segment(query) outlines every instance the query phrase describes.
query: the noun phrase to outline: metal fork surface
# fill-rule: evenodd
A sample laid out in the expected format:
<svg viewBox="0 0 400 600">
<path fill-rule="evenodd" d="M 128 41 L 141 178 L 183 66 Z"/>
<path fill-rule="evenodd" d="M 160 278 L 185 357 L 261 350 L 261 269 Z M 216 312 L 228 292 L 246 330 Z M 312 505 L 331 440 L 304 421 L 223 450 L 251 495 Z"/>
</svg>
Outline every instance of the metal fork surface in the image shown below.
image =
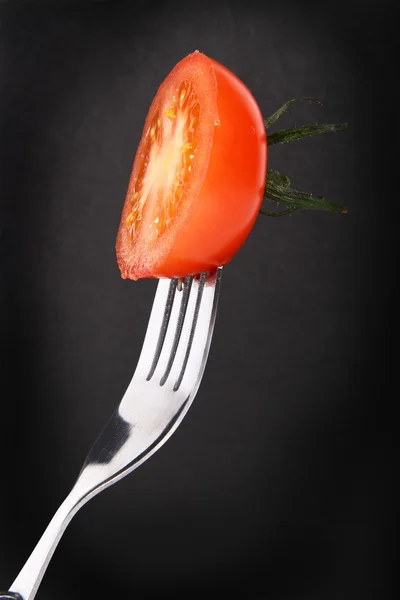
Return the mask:
<svg viewBox="0 0 400 600">
<path fill-rule="evenodd" d="M 200 384 L 208 356 L 216 315 L 222 272 L 222 267 L 213 272 L 185 278 L 182 291 L 178 291 L 178 280 L 159 280 L 140 357 L 132 379 L 119 405 L 89 452 L 74 487 L 59 508 L 8 592 L 0 593 L 0 599 L 33 600 L 49 563 L 59 541 L 68 524 L 79 509 L 94 496 L 135 469 L 159 449 L 177 428 L 191 405 Z"/>
</svg>

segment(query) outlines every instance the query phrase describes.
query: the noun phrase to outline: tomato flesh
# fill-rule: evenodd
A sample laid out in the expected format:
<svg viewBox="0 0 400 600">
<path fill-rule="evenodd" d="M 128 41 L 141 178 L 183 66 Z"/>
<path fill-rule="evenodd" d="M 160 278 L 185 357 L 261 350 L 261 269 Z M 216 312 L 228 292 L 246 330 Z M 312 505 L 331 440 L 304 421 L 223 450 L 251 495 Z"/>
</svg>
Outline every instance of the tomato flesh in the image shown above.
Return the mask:
<svg viewBox="0 0 400 600">
<path fill-rule="evenodd" d="M 180 277 L 211 270 L 228 262 L 245 241 L 257 217 L 263 197 L 266 173 L 266 133 L 260 109 L 247 87 L 227 68 L 199 52 L 195 52 L 178 63 L 161 85 L 150 107 L 134 162 L 117 237 L 117 258 L 122 277 L 136 280 L 145 277 Z"/>
</svg>

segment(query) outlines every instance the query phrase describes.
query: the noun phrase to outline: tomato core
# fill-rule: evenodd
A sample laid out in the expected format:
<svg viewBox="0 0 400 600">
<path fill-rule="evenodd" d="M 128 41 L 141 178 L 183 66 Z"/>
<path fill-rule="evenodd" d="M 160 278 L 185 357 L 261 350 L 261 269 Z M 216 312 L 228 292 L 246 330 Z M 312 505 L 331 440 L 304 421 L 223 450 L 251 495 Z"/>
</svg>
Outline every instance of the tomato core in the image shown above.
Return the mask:
<svg viewBox="0 0 400 600">
<path fill-rule="evenodd" d="M 183 187 L 188 180 L 197 149 L 196 126 L 199 118 L 200 108 L 198 96 L 193 90 L 189 80 L 185 80 L 176 88 L 170 104 L 166 108 L 158 110 L 153 117 L 146 133 L 143 151 L 140 156 L 139 173 L 130 198 L 131 206 L 131 211 L 126 219 L 126 224 L 133 241 L 139 227 L 147 227 L 146 235 L 149 243 L 155 238 L 161 237 L 170 224 L 179 208 L 182 197 Z M 151 206 L 147 220 L 142 225 L 142 215 L 144 206 L 151 194 L 156 200 Z"/>
</svg>

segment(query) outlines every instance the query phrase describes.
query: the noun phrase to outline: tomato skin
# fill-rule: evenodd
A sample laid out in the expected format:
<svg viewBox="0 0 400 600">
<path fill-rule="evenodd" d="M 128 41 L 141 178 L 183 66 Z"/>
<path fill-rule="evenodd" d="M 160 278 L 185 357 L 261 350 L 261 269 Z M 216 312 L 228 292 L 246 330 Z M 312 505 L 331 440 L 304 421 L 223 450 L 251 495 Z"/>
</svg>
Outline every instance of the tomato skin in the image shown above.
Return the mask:
<svg viewBox="0 0 400 600">
<path fill-rule="evenodd" d="M 267 159 L 267 140 L 263 118 L 257 103 L 248 88 L 226 67 L 200 53 L 195 53 L 182 60 L 174 70 L 179 77 L 179 65 L 193 57 L 203 61 L 213 73 L 216 83 L 211 93 L 215 94 L 217 117 L 213 129 L 207 165 L 195 199 L 180 209 L 186 211 L 182 226 L 174 233 L 172 245 L 159 261 L 152 261 L 151 256 L 144 259 L 148 268 L 130 269 L 125 260 L 124 247 L 126 237 L 122 240 L 123 215 L 117 242 L 117 254 L 122 276 L 137 279 L 141 277 L 182 277 L 204 271 L 209 271 L 229 262 L 245 241 L 251 230 L 258 215 L 262 202 L 266 179 Z"/>
</svg>

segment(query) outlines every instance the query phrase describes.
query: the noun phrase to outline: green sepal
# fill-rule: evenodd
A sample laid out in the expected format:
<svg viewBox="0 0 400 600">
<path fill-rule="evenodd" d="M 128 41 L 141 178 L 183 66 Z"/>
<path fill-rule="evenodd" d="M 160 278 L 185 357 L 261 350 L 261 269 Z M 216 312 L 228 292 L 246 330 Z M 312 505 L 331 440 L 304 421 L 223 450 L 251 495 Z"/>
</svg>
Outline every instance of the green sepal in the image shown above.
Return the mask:
<svg viewBox="0 0 400 600">
<path fill-rule="evenodd" d="M 347 128 L 347 123 L 343 123 L 339 124 L 306 125 L 295 128 L 285 129 L 271 134 L 267 136 L 268 146 L 276 144 L 288 143 L 297 140 L 307 137 L 313 136 L 328 132 L 336 132 Z"/>
<path fill-rule="evenodd" d="M 266 129 L 273 124 L 286 112 L 289 107 L 293 102 L 300 101 L 319 104 L 317 105 L 323 106 L 321 102 L 313 98 L 303 97 L 299 98 L 294 98 L 290 100 L 284 104 L 269 118 L 264 120 L 264 122 Z"/>
</svg>

